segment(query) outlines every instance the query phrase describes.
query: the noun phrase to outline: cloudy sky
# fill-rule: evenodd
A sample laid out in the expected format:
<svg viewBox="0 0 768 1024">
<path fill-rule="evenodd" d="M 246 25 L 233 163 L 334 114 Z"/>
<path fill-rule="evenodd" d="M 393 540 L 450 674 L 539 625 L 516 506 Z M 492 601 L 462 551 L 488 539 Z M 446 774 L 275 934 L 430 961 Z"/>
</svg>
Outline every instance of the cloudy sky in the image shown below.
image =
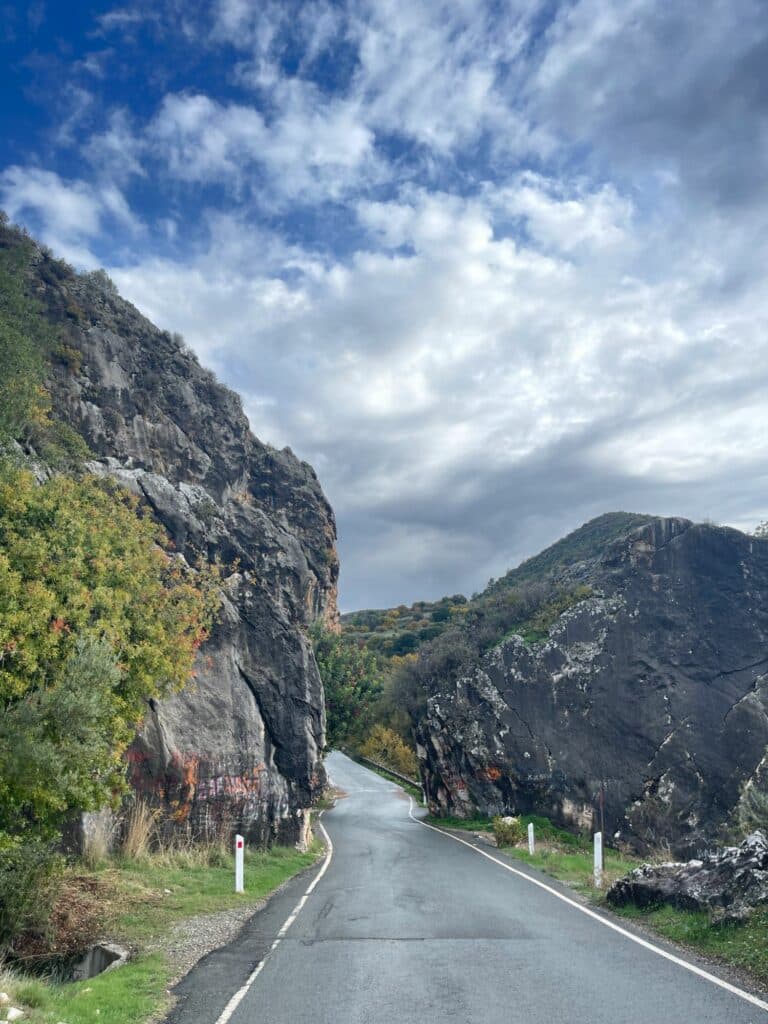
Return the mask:
<svg viewBox="0 0 768 1024">
<path fill-rule="evenodd" d="M 0 150 L 0 206 L 79 267 L 105 266 L 124 294 L 163 327 L 182 332 L 204 362 L 241 393 L 256 434 L 311 461 L 338 513 L 344 609 L 383 606 L 475 589 L 593 515 L 619 509 L 706 518 L 748 529 L 768 516 L 768 28 L 765 0 L 305 0 L 172 0 L 2 4 L 0 82 L 4 103 Z"/>
</svg>

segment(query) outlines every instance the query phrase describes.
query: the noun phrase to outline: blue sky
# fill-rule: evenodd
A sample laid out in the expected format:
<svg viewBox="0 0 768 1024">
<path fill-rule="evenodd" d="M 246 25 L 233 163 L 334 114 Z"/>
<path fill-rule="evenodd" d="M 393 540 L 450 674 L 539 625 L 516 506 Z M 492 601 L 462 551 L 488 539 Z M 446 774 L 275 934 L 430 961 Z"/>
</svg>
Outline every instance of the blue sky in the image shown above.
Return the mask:
<svg viewBox="0 0 768 1024">
<path fill-rule="evenodd" d="M 247 0 L 1 4 L 3 123 L 0 139 L 0 206 L 77 266 L 105 266 L 124 294 L 162 326 L 182 332 L 204 361 L 242 394 L 254 430 L 264 441 L 289 446 L 314 465 L 338 513 L 344 608 L 381 606 L 474 589 L 593 515 L 620 508 L 711 519 L 748 529 L 767 517 L 768 239 L 768 21 L 763 0 L 593 0 L 254 2 Z"/>
</svg>

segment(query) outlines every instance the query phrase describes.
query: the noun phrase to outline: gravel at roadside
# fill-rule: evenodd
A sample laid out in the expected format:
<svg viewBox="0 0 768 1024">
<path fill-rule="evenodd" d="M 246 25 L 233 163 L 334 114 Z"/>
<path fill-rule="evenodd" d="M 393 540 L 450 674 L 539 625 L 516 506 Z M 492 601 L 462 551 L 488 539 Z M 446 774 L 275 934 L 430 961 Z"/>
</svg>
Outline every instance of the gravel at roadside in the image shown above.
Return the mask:
<svg viewBox="0 0 768 1024">
<path fill-rule="evenodd" d="M 212 913 L 194 916 L 176 924 L 169 933 L 148 948 L 148 952 L 164 951 L 172 970 L 172 977 L 168 987 L 175 985 L 206 954 L 230 942 L 252 916 L 264 907 L 268 900 L 262 899 L 242 906 Z"/>
</svg>

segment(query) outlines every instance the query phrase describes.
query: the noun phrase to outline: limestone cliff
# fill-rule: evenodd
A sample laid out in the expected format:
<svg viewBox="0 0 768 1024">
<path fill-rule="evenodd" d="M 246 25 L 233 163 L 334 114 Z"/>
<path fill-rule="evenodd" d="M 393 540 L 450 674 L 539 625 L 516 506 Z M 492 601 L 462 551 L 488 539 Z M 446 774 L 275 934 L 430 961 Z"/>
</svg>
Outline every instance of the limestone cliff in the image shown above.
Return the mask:
<svg viewBox="0 0 768 1024">
<path fill-rule="evenodd" d="M 179 339 L 155 327 L 119 295 L 104 274 L 78 276 L 36 249 L 29 282 L 53 323 L 67 325 L 68 339 L 53 367 L 50 388 L 55 412 L 84 438 L 95 456 L 88 468 L 116 478 L 140 496 L 169 533 L 178 551 L 192 564 L 200 557 L 221 562 L 225 577 L 221 618 L 199 655 L 194 678 L 183 692 L 148 707 L 146 721 L 129 753 L 132 784 L 165 810 L 165 824 L 201 834 L 220 821 L 239 828 L 254 840 L 299 841 L 305 829 L 307 807 L 323 782 L 324 711 L 322 686 L 306 630 L 317 617 L 335 624 L 337 565 L 334 516 L 311 467 L 286 450 L 278 451 L 260 442 L 250 432 L 239 398 L 216 381 Z"/>
<path fill-rule="evenodd" d="M 731 529 L 658 518 L 629 531 L 593 558 L 559 568 L 561 582 L 589 583 L 592 593 L 559 615 L 543 642 L 526 642 L 517 634 L 500 641 L 447 686 L 433 685 L 418 731 L 423 769 L 433 808 L 465 816 L 475 807 L 487 813 L 540 812 L 574 827 L 599 828 L 602 801 L 606 830 L 641 848 L 668 842 L 682 852 L 706 847 L 735 808 L 741 785 L 758 771 L 768 743 L 768 541 L 754 539 Z"/>
</svg>

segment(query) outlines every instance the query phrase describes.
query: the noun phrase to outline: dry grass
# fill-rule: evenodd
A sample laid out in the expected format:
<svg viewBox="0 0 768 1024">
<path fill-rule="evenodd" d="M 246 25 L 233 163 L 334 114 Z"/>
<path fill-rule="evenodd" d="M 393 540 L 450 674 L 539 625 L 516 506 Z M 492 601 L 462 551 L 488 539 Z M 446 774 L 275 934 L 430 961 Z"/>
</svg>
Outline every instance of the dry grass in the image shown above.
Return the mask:
<svg viewBox="0 0 768 1024">
<path fill-rule="evenodd" d="M 99 813 L 91 816 L 84 834 L 82 860 L 86 867 L 90 869 L 95 869 L 104 864 L 110 856 L 118 826 L 118 822 L 111 813 Z"/>
<path fill-rule="evenodd" d="M 125 859 L 134 861 L 148 858 L 152 848 L 153 842 L 156 838 L 156 829 L 157 815 L 143 798 L 137 797 L 134 801 L 125 819 L 125 827 L 121 847 L 121 854 Z"/>
</svg>

